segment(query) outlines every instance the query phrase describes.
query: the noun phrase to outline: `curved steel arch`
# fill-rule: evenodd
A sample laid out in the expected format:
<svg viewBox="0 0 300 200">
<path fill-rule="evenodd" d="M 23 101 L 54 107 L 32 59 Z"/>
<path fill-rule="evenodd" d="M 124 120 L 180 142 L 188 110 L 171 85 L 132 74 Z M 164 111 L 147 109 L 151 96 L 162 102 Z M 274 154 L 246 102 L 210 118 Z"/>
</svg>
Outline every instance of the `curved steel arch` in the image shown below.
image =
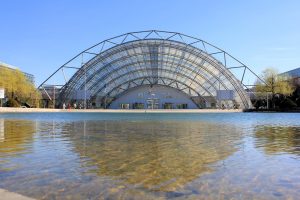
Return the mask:
<svg viewBox="0 0 300 200">
<path fill-rule="evenodd" d="M 243 109 L 251 107 L 250 99 L 243 89 L 248 87 L 244 82 L 244 77 L 246 72 L 250 72 L 260 79 L 257 75 L 241 62 L 223 50 L 203 40 L 180 33 L 154 30 L 128 33 L 105 40 L 83 51 L 63 65 L 41 84 L 39 88 L 44 89 L 48 82 L 61 70 L 64 76 L 66 84 L 61 84 L 59 100 L 60 102 L 72 99 L 73 92 L 84 88 L 85 92 L 95 87 L 97 88 L 91 96 L 95 96 L 99 93 L 107 93 L 103 96 L 107 97 L 110 94 L 105 91 L 107 87 L 116 88 L 116 86 L 122 86 L 125 82 L 129 82 L 135 78 L 150 77 L 154 80 L 159 78 L 164 78 L 163 74 L 158 74 L 164 72 L 167 78 L 172 77 L 174 81 L 182 82 L 191 89 L 197 91 L 198 97 L 203 96 L 198 92 L 201 87 L 208 92 L 211 97 L 217 97 L 209 91 L 213 89 L 215 94 L 217 90 L 216 84 L 222 85 L 221 89 L 234 91 L 236 95 L 234 100 L 242 105 Z M 239 68 L 243 69 L 243 73 L 241 77 L 237 78 L 229 71 L 234 68 Z M 77 69 L 76 73 L 69 79 L 65 77 L 64 69 Z M 235 61 L 240 66 L 228 66 L 227 58 Z M 134 73 L 132 73 L 132 77 L 126 77 L 130 80 L 122 80 L 122 78 L 131 73 L 132 71 L 142 76 L 134 77 Z M 215 58 L 216 54 L 223 55 L 224 59 L 222 60 Z M 202 85 L 195 79 L 201 80 L 206 86 Z M 192 88 L 193 82 L 198 88 Z M 207 48 L 214 49 L 211 53 Z M 99 81 L 104 81 L 101 87 Z M 114 81 L 120 81 L 113 86 Z M 189 86 L 184 82 L 190 81 Z M 166 63 L 171 63 L 170 67 Z M 210 75 L 210 77 L 205 77 L 205 75 Z M 55 86 L 60 84 L 51 84 Z M 84 59 L 88 54 L 88 58 Z M 79 61 L 79 63 L 73 64 Z"/>
<path fill-rule="evenodd" d="M 114 63 L 127 58 L 130 58 L 137 55 L 145 55 L 148 53 L 142 53 L 140 54 L 136 54 L 132 56 L 130 56 L 122 57 L 118 59 L 113 61 L 114 62 L 109 63 L 106 65 L 105 65 L 97 70 L 94 74 L 90 76 L 90 80 L 91 79 L 97 74 L 102 71 L 114 64 Z M 126 65 L 121 66 L 116 70 L 118 70 L 123 67 L 127 67 L 131 65 L 144 63 L 145 62 L 151 62 L 151 60 L 144 60 L 141 62 L 133 62 Z M 178 63 L 175 65 L 189 69 L 185 67 L 186 66 L 179 63 Z M 192 64 L 196 64 L 192 61 L 187 59 L 184 60 L 191 62 Z M 194 55 L 197 56 L 198 56 L 205 60 L 207 58 L 203 58 L 199 55 Z M 117 71 L 115 71 L 110 71 L 110 73 L 113 73 Z M 164 55 L 169 55 L 167 54 L 161 54 Z M 109 75 L 111 74 L 107 74 L 107 76 Z M 172 55 L 175 57 L 177 56 Z M 102 76 L 101 79 L 103 78 Z M 179 58 L 178 56 L 177 58 Z M 167 60 L 166 62 L 168 62 Z M 81 75 L 83 75 L 82 73 Z M 82 87 L 81 85 L 80 87 Z"/>
<path fill-rule="evenodd" d="M 212 83 L 211 83 L 209 79 L 207 79 L 204 75 L 195 73 L 193 69 L 192 71 L 190 68 L 185 67 L 185 65 L 178 64 L 176 65 L 180 65 L 183 68 L 192 72 L 190 74 L 191 76 L 193 72 L 194 74 L 192 75 L 197 75 L 202 77 L 202 78 L 206 80 L 206 82 L 210 84 L 213 88 L 214 87 Z M 103 80 L 104 80 L 112 74 L 110 73 L 115 73 L 135 63 L 132 63 L 128 65 L 121 66 L 117 69 L 115 70 L 117 71 L 109 72 L 108 74 L 104 74 L 103 76 L 98 79 Z M 184 76 L 185 78 L 191 80 L 192 82 L 195 77 L 190 77 L 185 74 L 178 73 L 176 76 L 176 77 L 180 75 L 180 76 Z M 125 74 L 120 75 L 117 77 L 121 78 L 123 75 L 127 75 L 129 73 L 131 73 L 137 71 L 150 70 L 148 69 L 136 69 L 134 70 L 129 72 Z M 167 72 L 171 72 L 174 74 L 176 74 L 176 72 L 172 70 L 165 69 L 161 69 L 159 70 Z M 98 83 L 95 83 L 88 88 L 86 89 L 91 90 L 97 85 L 97 84 Z M 219 77 L 215 77 L 217 81 L 218 80 L 223 85 L 225 89 L 227 89 L 225 85 L 217 78 Z M 214 77 L 214 74 L 213 74 L 207 70 L 206 70 L 208 73 Z M 79 88 L 83 88 L 84 86 L 84 84 L 83 84 L 78 87 Z M 100 91 L 105 88 L 103 86 L 100 90 Z M 147 61 L 145 62 L 149 62 L 151 61 Z M 199 86 L 200 87 L 201 87 L 200 83 Z M 197 82 L 196 80 L 195 82 Z M 99 90 L 98 91 L 99 93 Z"/>
<path fill-rule="evenodd" d="M 142 52 L 142 53 L 131 55 L 131 56 L 127 54 L 123 56 L 120 56 L 116 59 L 98 68 L 97 71 L 89 76 L 89 81 L 92 82 L 92 80 L 96 75 L 102 71 L 108 70 L 109 67 L 113 66 L 116 62 L 123 61 L 127 59 L 131 59 L 129 63 L 121 63 L 121 65 L 117 65 L 118 67 L 113 70 L 102 76 L 96 79 L 102 80 L 109 85 L 113 81 L 114 83 L 117 79 L 132 73 L 138 71 L 138 70 L 143 71 L 143 70 L 148 73 L 149 68 L 141 69 L 136 69 L 128 71 L 127 67 L 131 65 L 135 65 L 136 63 L 148 66 L 150 62 L 151 64 L 151 59 L 144 59 L 138 62 L 133 62 L 131 58 L 140 55 L 144 56 L 150 54 L 147 52 Z M 211 62 L 207 60 L 208 56 L 206 55 L 199 55 L 203 52 L 198 52 L 198 54 L 193 53 L 196 49 L 190 49 L 187 51 L 187 45 L 179 47 L 176 43 L 172 42 L 173 48 L 177 48 L 179 50 L 183 52 L 182 49 L 190 53 L 192 52 L 196 59 L 196 56 L 201 57 L 204 61 Z M 194 81 L 189 77 L 184 74 L 170 70 L 163 69 L 159 69 L 159 71 L 171 72 L 177 76 L 175 77 L 184 76 L 186 80 L 188 79 Z M 205 69 L 204 71 L 208 73 L 214 77 L 222 84 L 225 89 L 228 89 L 218 77 L 214 73 L 202 66 L 198 67 Z M 105 56 L 101 55 L 99 59 L 101 59 L 104 57 L 110 57 L 114 55 L 119 53 L 119 51 L 113 48 L 113 53 L 107 51 Z M 194 73 L 194 74 L 190 73 L 190 75 L 196 75 L 200 76 L 212 87 L 216 89 L 210 81 L 204 76 L 199 73 L 198 74 Z M 175 66 L 183 68 L 187 70 L 195 71 L 195 68 L 191 69 L 190 67 L 186 67 L 185 65 L 177 62 Z M 106 78 L 111 76 L 113 74 L 121 74 L 116 78 L 111 81 L 105 81 Z M 123 46 L 118 50 L 122 51 L 126 49 L 126 51 L 131 47 L 138 48 L 140 45 L 134 45 L 130 44 L 130 47 L 124 48 Z M 84 76 L 84 74 L 81 74 L 74 77 L 73 84 L 77 84 L 77 80 L 82 78 L 79 76 Z M 181 56 L 172 55 L 174 59 L 184 60 L 181 54 Z M 188 59 L 184 59 L 185 63 L 190 62 L 190 65 L 197 65 Z M 93 59 L 92 63 L 86 65 L 95 65 L 95 62 L 99 64 L 99 61 Z M 129 72 L 125 73 L 117 73 L 124 68 Z M 92 90 L 97 83 L 92 84 L 94 85 L 88 87 L 87 90 Z M 81 89 L 85 84 L 84 82 L 76 88 Z M 98 93 L 105 88 L 103 87 L 93 93 Z M 141 43 L 142 47 L 147 47 L 148 45 L 144 43 Z M 159 54 L 163 56 L 170 54 L 164 53 Z M 68 92 L 72 91 L 72 88 L 67 88 Z M 207 89 L 206 91 L 212 96 L 214 96 Z M 212 65 L 216 70 L 218 70 L 216 66 Z M 64 96 L 68 96 L 68 93 L 64 93 Z M 197 83 L 200 88 L 201 88 L 201 85 Z M 169 62 L 167 61 L 163 61 L 164 63 Z M 225 76 L 228 73 L 224 73 Z M 204 90 L 206 88 L 202 87 Z M 122 83 L 119 84 L 122 85 Z M 72 87 L 72 85 L 69 86 Z M 160 46 L 162 45 L 157 45 Z"/>
<path fill-rule="evenodd" d="M 201 88 L 212 95 L 210 91 L 209 93 L 209 90 L 205 88 L 197 81 L 194 80 L 190 77 L 184 74 L 178 73 L 176 76 L 178 77 L 179 76 L 189 80 L 192 82 L 193 81 Z M 122 76 L 125 76 L 132 73 L 144 71 L 150 71 L 150 69 L 135 69 L 135 70 L 128 72 L 124 74 L 118 76 L 112 80 L 108 81 L 110 82 L 114 81 L 120 78 L 122 78 Z M 204 76 L 199 74 L 199 76 L 205 80 L 206 80 L 209 85 L 210 83 L 210 86 L 214 87 L 214 86 L 209 79 L 208 79 Z M 176 73 L 175 71 L 167 69 L 161 69 L 161 71 L 168 73 Z M 100 87 L 102 88 L 98 89 L 96 93 L 98 93 L 104 89 L 106 88 L 104 87 Z M 149 79 L 149 77 L 154 79 L 156 77 L 151 76 L 147 76 Z M 173 78 L 171 79 L 173 80 L 177 80 L 179 79 Z M 158 77 L 162 77 L 164 76 L 160 76 Z M 151 83 L 154 84 L 156 83 Z M 105 77 L 104 78 L 105 80 Z"/>
<path fill-rule="evenodd" d="M 123 82 L 121 82 L 108 92 L 107 93 L 108 96 L 114 89 L 118 88 L 123 85 L 133 80 L 144 78 L 156 78 L 152 76 L 142 76 L 140 77 L 136 77 L 135 79 L 131 79 L 127 81 Z M 181 83 L 184 85 L 186 85 L 188 88 L 188 85 L 184 84 L 186 83 L 179 81 L 181 80 L 166 77 L 164 76 L 160 76 L 159 78 L 167 79 Z M 195 83 L 211 96 L 213 96 L 212 93 L 202 86 L 201 86 L 196 80 Z M 125 76 L 129 74 L 130 73 L 132 72 L 128 72 L 128 73 L 121 75 L 115 79 L 114 79 L 109 82 L 117 80 L 119 78 L 124 75 Z M 96 94 L 103 90 L 104 89 L 106 88 L 104 87 L 102 87 L 96 91 L 95 94 Z M 198 94 L 200 94 L 199 91 L 195 90 L 196 89 L 191 88 L 189 89 L 193 89 L 195 91 L 197 91 Z M 150 84 L 151 85 L 155 85 L 150 81 L 149 80 Z M 137 71 L 139 71 L 141 70 L 136 70 L 136 71 L 132 71 L 133 73 Z M 198 95 L 201 96 L 202 98 L 202 95 Z"/>
</svg>

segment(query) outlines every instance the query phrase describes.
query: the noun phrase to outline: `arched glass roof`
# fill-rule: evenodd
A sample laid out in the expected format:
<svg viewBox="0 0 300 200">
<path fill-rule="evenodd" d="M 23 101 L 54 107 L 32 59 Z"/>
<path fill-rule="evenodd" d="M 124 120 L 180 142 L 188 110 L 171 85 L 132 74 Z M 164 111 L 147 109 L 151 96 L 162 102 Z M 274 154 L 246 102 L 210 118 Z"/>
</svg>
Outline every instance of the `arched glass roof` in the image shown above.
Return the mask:
<svg viewBox="0 0 300 200">
<path fill-rule="evenodd" d="M 217 97 L 217 90 L 232 90 L 236 91 L 236 102 L 243 103 L 246 108 L 248 104 L 247 96 L 238 80 L 218 61 L 204 52 L 191 46 L 174 41 L 168 40 L 150 39 L 148 40 L 141 40 L 125 43 L 110 49 L 96 56 L 92 59 L 72 77 L 63 90 L 61 94 L 64 98 L 68 99 L 72 98 L 73 91 L 87 90 L 92 97 L 99 95 L 114 98 L 132 87 L 136 87 L 140 85 L 148 84 L 152 85 L 157 84 L 174 87 L 192 96 L 200 96 L 204 98 L 208 96 Z"/>
<path fill-rule="evenodd" d="M 144 85 L 163 85 L 177 89 L 192 97 L 198 97 L 204 100 L 208 98 L 212 99 L 216 99 L 219 91 L 233 91 L 234 102 L 238 104 L 243 108 L 248 108 L 252 106 L 249 98 L 244 89 L 243 79 L 246 71 L 250 69 L 222 50 L 201 40 L 194 42 L 188 42 L 181 40 L 175 39 L 176 34 L 187 37 L 178 33 L 154 31 L 149 32 L 147 37 L 136 37 L 133 32 L 104 41 L 111 44 L 110 48 L 102 49 L 97 53 L 91 52 L 91 49 L 101 46 L 103 42 L 91 47 L 75 57 L 71 61 L 79 57 L 79 55 L 88 54 L 92 56 L 79 67 L 70 67 L 70 61 L 57 70 L 54 74 L 61 70 L 68 68 L 73 68 L 77 70 L 68 80 L 65 78 L 66 83 L 61 86 L 59 97 L 61 101 L 67 101 L 73 99 L 76 92 L 84 90 L 89 99 L 100 98 L 114 100 L 130 89 Z M 240 66 L 236 67 L 227 67 L 225 62 L 218 59 L 213 55 L 221 53 L 226 58 L 226 56 L 234 59 Z M 243 76 L 238 78 L 229 70 L 232 68 L 238 68 L 241 67 L 244 71 Z M 151 33 L 167 33 L 172 35 L 168 37 L 148 37 Z M 209 53 L 207 49 L 209 45 L 217 50 L 213 53 Z M 192 44 L 202 42 L 204 50 Z M 123 41 L 116 42 L 112 40 L 123 36 Z M 39 87 L 42 88 L 46 86 L 48 79 Z M 134 36 L 131 40 L 125 41 L 129 36 Z"/>
</svg>

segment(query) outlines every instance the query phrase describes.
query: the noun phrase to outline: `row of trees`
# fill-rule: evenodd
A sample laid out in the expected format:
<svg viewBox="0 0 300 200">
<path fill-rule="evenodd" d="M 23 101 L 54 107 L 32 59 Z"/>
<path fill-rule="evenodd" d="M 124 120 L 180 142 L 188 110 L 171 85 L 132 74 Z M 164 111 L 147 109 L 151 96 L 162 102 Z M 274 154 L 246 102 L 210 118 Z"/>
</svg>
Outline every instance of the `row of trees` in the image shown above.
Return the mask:
<svg viewBox="0 0 300 200">
<path fill-rule="evenodd" d="M 0 67 L 0 88 L 4 88 L 5 92 L 5 95 L 7 99 L 6 104 L 5 106 L 14 107 L 19 107 L 24 105 L 26 106 L 35 107 L 39 107 L 39 103 L 41 98 L 41 96 L 39 92 L 33 84 L 27 80 L 26 76 L 19 70 L 18 69 L 14 70 L 4 67 Z"/>
<path fill-rule="evenodd" d="M 293 82 L 292 78 L 278 75 L 277 69 L 269 68 L 264 70 L 262 74 L 262 80 L 257 80 L 254 90 L 256 94 L 257 98 L 253 103 L 256 108 L 260 108 L 279 109 L 295 109 L 296 107 L 300 107 L 300 87 Z"/>
<path fill-rule="evenodd" d="M 261 108 L 282 109 L 293 109 L 300 106 L 300 86 L 292 83 L 294 82 L 288 77 L 279 76 L 277 70 L 270 68 L 263 71 L 262 76 L 262 80 L 257 80 L 255 85 L 254 91 L 257 97 L 259 97 L 254 100 L 253 104 L 257 109 Z M 4 67 L 0 67 L 0 88 L 4 88 L 7 99 L 5 106 L 13 107 L 17 107 L 25 105 L 31 107 L 39 107 L 41 96 L 40 92 L 38 91 L 32 83 L 28 81 L 24 74 L 19 70 L 14 70 Z"/>
</svg>

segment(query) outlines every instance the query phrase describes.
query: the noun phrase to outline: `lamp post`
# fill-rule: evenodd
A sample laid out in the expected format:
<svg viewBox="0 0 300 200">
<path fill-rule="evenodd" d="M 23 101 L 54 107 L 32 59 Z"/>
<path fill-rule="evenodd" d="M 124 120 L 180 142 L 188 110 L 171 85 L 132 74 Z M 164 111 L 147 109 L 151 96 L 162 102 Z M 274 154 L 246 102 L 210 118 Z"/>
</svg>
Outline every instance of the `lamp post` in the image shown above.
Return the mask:
<svg viewBox="0 0 300 200">
<path fill-rule="evenodd" d="M 53 88 L 53 109 L 55 109 L 55 85 Z"/>
<path fill-rule="evenodd" d="M 269 105 L 268 96 L 268 92 L 267 94 L 267 110 L 269 109 Z"/>
</svg>

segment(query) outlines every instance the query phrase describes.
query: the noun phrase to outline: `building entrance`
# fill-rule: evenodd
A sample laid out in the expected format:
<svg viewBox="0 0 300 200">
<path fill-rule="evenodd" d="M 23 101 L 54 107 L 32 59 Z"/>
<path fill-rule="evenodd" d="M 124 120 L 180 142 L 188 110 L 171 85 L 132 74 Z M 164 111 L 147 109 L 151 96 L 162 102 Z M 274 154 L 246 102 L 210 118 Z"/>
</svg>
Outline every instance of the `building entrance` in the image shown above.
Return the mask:
<svg viewBox="0 0 300 200">
<path fill-rule="evenodd" d="M 147 109 L 159 109 L 159 99 L 157 98 L 148 98 L 147 101 Z"/>
</svg>

